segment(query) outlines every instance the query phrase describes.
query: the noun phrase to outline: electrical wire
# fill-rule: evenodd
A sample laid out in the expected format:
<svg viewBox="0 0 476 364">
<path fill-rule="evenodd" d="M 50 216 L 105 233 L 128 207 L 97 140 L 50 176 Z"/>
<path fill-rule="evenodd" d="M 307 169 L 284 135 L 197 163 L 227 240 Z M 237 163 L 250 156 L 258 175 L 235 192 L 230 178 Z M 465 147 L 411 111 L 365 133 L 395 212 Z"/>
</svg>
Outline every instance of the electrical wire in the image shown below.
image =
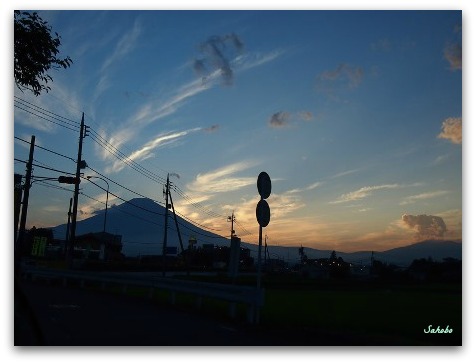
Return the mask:
<svg viewBox="0 0 476 364">
<path fill-rule="evenodd" d="M 79 130 L 80 126 L 78 122 L 57 114 L 36 105 L 18 97 L 19 96 L 14 96 L 15 99 L 17 99 L 13 101 L 19 103 L 23 106 L 28 107 L 46 116 L 47 116 L 64 123 Z"/>
<path fill-rule="evenodd" d="M 49 149 L 35 144 L 35 149 L 38 148 L 47 151 L 51 153 L 62 157 L 70 160 L 76 163 L 76 161 L 75 159 Z M 14 136 L 15 139 L 19 140 L 28 144 L 31 144 L 30 141 L 27 141 L 21 138 Z"/>
<path fill-rule="evenodd" d="M 98 133 L 94 129 L 90 128 L 91 133 L 90 136 L 93 141 L 126 165 L 133 169 L 137 172 L 154 181 L 160 184 L 163 184 L 167 181 L 162 177 L 152 172 L 139 164 L 126 155 L 106 140 Z"/>
<path fill-rule="evenodd" d="M 79 130 L 80 129 L 75 129 L 69 126 L 67 126 L 58 122 L 56 122 L 43 116 L 39 115 L 35 113 L 30 110 L 28 110 L 17 105 L 15 105 L 13 106 L 24 111 L 35 116 L 45 120 L 49 122 L 57 125 L 75 132 L 78 132 Z"/>
<path fill-rule="evenodd" d="M 162 206 L 160 202 L 152 199 L 133 190 L 127 187 L 126 187 L 119 183 L 102 174 L 95 169 L 90 166 L 87 167 L 97 174 L 110 182 L 111 182 L 124 189 L 141 197 L 149 199 L 158 204 Z"/>
</svg>

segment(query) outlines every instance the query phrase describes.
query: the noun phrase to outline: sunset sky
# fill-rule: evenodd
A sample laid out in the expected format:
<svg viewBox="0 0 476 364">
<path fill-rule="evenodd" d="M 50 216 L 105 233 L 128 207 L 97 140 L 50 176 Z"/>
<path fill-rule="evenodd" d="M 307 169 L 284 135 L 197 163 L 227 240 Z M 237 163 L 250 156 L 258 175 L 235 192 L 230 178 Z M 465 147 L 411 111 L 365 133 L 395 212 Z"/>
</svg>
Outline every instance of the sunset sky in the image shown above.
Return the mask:
<svg viewBox="0 0 476 364">
<path fill-rule="evenodd" d="M 78 127 L 83 111 L 90 135 L 84 139 L 83 158 L 89 166 L 84 175 L 102 174 L 117 183 L 109 182 L 111 192 L 126 200 L 145 196 L 163 204 L 163 182 L 169 172 L 176 189 L 172 193 L 178 212 L 226 237 L 231 229 L 226 217 L 235 211 L 237 234 L 246 242 L 257 243 L 259 233 L 254 210 L 259 199 L 255 181 L 262 170 L 272 178 L 272 193 L 268 200 L 272 219 L 265 231 L 271 245 L 303 246 L 343 251 L 384 250 L 426 239 L 462 239 L 462 13 L 458 11 L 91 11 L 38 11 L 61 36 L 60 57 L 70 56 L 74 62 L 70 68 L 52 72 L 51 91 L 36 98 L 31 92 L 14 89 L 14 159 L 27 160 L 30 135 L 36 135 L 36 144 L 44 149 L 35 150 L 35 164 L 74 173 L 78 144 Z M 27 226 L 55 226 L 66 222 L 70 193 L 53 187 L 70 187 L 50 180 L 48 184 L 35 182 L 31 190 Z M 82 181 L 78 219 L 85 219 L 104 207 L 105 192 L 90 182 Z M 35 176 L 58 177 L 59 173 L 35 166 Z M 24 174 L 24 163 L 14 162 L 14 172 Z M 122 200 L 110 196 L 109 204 L 122 204 Z M 112 154 L 126 156 L 128 165 Z M 96 184 L 106 187 L 104 182 L 95 178 Z"/>
</svg>

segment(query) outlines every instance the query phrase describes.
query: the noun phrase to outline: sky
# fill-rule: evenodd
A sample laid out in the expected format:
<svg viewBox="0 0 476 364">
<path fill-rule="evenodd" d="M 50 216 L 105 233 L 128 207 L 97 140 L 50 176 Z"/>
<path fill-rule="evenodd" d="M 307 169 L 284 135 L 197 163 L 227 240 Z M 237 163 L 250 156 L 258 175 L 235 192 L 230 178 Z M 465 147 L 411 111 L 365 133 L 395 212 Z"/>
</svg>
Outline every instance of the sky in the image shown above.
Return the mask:
<svg viewBox="0 0 476 364">
<path fill-rule="evenodd" d="M 462 116 L 462 85 L 466 101 L 464 105 L 465 118 L 471 118 L 472 104 L 467 102 L 473 83 L 471 68 L 465 69 L 464 85 L 456 51 L 461 43 L 461 12 L 421 13 L 326 13 L 305 11 L 301 18 L 296 12 L 276 14 L 224 12 L 176 14 L 124 13 L 118 16 L 93 10 L 85 14 L 40 12 L 62 36 L 61 55 L 73 57 L 73 67 L 52 73 L 54 80 L 50 93 L 36 98 L 5 83 L 1 102 L 8 131 L 0 134 L 2 166 L 9 172 L 24 173 L 24 168 L 12 158 L 26 159 L 28 151 L 14 136 L 28 141 L 35 134 L 37 144 L 76 159 L 78 133 L 24 114 L 14 105 L 16 97 L 78 123 L 84 111 L 86 124 L 127 156 L 143 149 L 135 161 L 164 179 L 167 172 L 179 174 L 170 178 L 187 196 L 204 199 L 199 203 L 227 217 L 234 208 L 240 233 L 241 225 L 254 234 L 243 236 L 245 241 L 256 242 L 258 227 L 253 212 L 259 197 L 254 183 L 260 171 L 267 171 L 272 178 L 271 221 L 265 231 L 271 245 L 301 244 L 321 248 L 335 247 L 343 251 L 388 248 L 419 240 L 419 235 L 429 232 L 425 219 L 433 223 L 436 236 L 442 231 L 440 217 L 445 224 L 444 238 L 461 238 L 463 184 L 465 213 L 464 237 L 471 240 L 472 194 L 471 143 L 459 144 L 458 134 L 450 131 Z M 201 1 L 200 6 L 179 0 L 167 5 L 157 1 L 113 2 L 42 2 L 41 9 L 256 9 L 463 9 L 465 44 L 469 46 L 474 24 L 471 2 L 434 0 L 386 2 L 320 1 L 214 3 Z M 163 203 L 161 186 L 128 167 L 122 167 L 88 136 L 84 144 L 84 157 L 95 170 L 137 192 Z M 28 223 L 40 226 L 64 223 L 70 193 L 36 184 L 32 189 Z M 3 44 L 9 44 L 9 52 L 2 52 L 2 80 L 11 77 L 13 45 L 12 4 L 1 2 Z M 217 57 L 210 49 L 210 39 L 231 39 L 234 33 L 243 46 L 238 49 L 226 40 L 226 58 Z M 39 162 L 74 171 L 67 160 L 36 148 Z M 188 215 L 204 223 L 209 215 L 195 216 L 197 211 L 174 194 L 174 201 Z M 105 205 L 80 195 L 80 210 L 90 213 Z M 376 352 L 360 357 L 339 349 L 339 355 L 352 355 L 351 361 L 382 362 Z M 414 359 L 415 355 L 432 356 L 431 352 L 409 350 L 384 360 Z M 81 185 L 87 195 L 103 202 L 105 195 L 86 182 Z M 11 186 L 2 179 L 2 200 L 12 203 Z M 442 362 L 454 358 L 454 352 L 439 351 L 431 360 Z M 295 360 L 296 351 L 279 351 L 274 360 Z M 110 190 L 125 199 L 138 196 L 116 186 Z M 202 360 L 192 349 L 179 354 L 192 353 L 194 361 L 214 361 L 207 351 Z M 25 9 L 37 7 L 34 2 L 18 1 L 14 7 Z M 238 353 L 255 360 L 260 351 L 246 350 Z M 465 139 L 473 135 L 472 124 L 465 124 Z M 4 268 L 11 262 L 12 250 L 4 256 Z M 465 309 L 465 322 L 472 322 L 471 310 Z M 471 357 L 467 344 L 458 354 Z M 37 175 L 58 176 L 38 168 Z M 472 244 L 464 244 L 465 256 L 472 250 Z M 470 59 L 471 47 L 465 47 L 465 59 Z M 465 294 L 465 304 L 468 309 L 471 294 Z M 129 360 L 123 350 L 117 360 Z M 67 359 L 84 361 L 79 354 Z M 229 226 L 221 220 L 221 229 L 229 230 Z M 4 285 L 12 284 L 6 273 Z M 11 310 L 3 321 L 12 320 Z M 468 276 L 472 265 L 464 265 Z M 222 190 L 233 184 L 234 191 Z M 160 142 L 161 135 L 170 137 Z"/>
<path fill-rule="evenodd" d="M 35 134 L 37 146 L 49 149 L 35 149 L 35 177 L 57 177 L 62 174 L 39 166 L 75 173 L 81 115 L 89 129 L 83 144 L 83 157 L 89 167 L 83 171 L 85 175 L 102 175 L 110 180 L 109 206 L 138 197 L 148 197 L 164 205 L 163 186 L 169 172 L 175 208 L 183 215 L 221 235 L 229 237 L 231 225 L 226 218 L 234 212 L 236 233 L 246 242 L 258 243 L 258 229 L 255 212 L 259 198 L 256 183 L 259 172 L 266 171 L 272 179 L 272 193 L 268 200 L 272 219 L 264 231 L 270 245 L 300 246 L 349 252 L 364 250 L 381 251 L 427 239 L 462 239 L 462 15 L 461 11 L 167 11 L 42 11 L 38 13 L 61 35 L 60 57 L 72 57 L 71 68 L 52 71 L 51 91 L 40 96 L 13 87 L 13 155 L 17 160 L 27 160 L 30 137 Z M 30 194 L 27 226 L 45 227 L 65 224 L 71 193 L 57 187 L 72 188 L 54 181 L 34 182 Z M 104 207 L 106 183 L 100 178 L 82 181 L 77 220 L 85 219 Z M 14 161 L 14 173 L 25 174 L 24 162 Z M 113 154 L 127 158 L 127 165 Z"/>
</svg>

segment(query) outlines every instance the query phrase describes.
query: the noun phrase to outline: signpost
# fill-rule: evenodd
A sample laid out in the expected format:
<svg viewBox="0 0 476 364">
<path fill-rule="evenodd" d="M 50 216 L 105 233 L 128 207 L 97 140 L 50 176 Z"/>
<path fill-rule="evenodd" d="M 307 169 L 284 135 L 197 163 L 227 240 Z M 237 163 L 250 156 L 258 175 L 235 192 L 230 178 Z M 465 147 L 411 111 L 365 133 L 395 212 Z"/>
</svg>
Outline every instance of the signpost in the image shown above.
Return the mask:
<svg viewBox="0 0 476 364">
<path fill-rule="evenodd" d="M 258 177 L 257 184 L 258 191 L 261 197 L 260 201 L 258 203 L 256 209 L 256 217 L 259 224 L 259 242 L 258 255 L 257 278 L 257 291 L 260 295 L 261 281 L 261 260 L 262 238 L 262 228 L 267 226 L 270 221 L 270 209 L 266 199 L 270 196 L 271 192 L 271 180 L 269 176 L 266 172 L 261 172 Z M 260 321 L 259 320 L 259 310 L 256 306 L 256 322 Z"/>
</svg>

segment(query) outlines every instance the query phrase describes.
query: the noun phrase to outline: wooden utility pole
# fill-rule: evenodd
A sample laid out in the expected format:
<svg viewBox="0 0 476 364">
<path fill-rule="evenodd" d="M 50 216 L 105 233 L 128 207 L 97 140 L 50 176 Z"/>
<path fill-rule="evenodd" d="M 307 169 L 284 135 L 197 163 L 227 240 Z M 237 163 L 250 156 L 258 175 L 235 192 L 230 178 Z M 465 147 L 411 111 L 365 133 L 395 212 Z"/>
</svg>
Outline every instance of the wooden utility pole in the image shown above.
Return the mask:
<svg viewBox="0 0 476 364">
<path fill-rule="evenodd" d="M 66 253 L 69 244 L 70 236 L 70 226 L 72 211 L 71 213 L 73 198 L 70 198 L 68 214 L 67 226 L 66 231 L 65 243 L 65 247 Z"/>
<path fill-rule="evenodd" d="M 71 231 L 70 238 L 68 244 L 66 255 L 69 267 L 71 268 L 72 264 L 72 260 L 74 249 L 76 234 L 76 222 L 77 218 L 78 198 L 79 192 L 80 172 L 82 165 L 82 149 L 84 134 L 85 125 L 84 124 L 84 113 L 83 111 L 81 120 L 78 153 L 76 171 L 76 180 L 74 192 L 73 203 L 73 208 L 71 224 Z"/>
<path fill-rule="evenodd" d="M 33 164 L 33 159 L 35 143 L 35 136 L 32 134 L 31 138 L 28 162 L 26 166 L 26 172 L 23 197 L 21 214 L 19 230 L 18 236 L 16 244 L 15 255 L 15 263 L 19 264 L 21 259 L 22 251 L 24 246 L 25 232 L 27 216 L 29 196 L 29 192 L 31 185 L 32 170 Z M 17 269 L 20 266 L 18 264 Z"/>
</svg>

